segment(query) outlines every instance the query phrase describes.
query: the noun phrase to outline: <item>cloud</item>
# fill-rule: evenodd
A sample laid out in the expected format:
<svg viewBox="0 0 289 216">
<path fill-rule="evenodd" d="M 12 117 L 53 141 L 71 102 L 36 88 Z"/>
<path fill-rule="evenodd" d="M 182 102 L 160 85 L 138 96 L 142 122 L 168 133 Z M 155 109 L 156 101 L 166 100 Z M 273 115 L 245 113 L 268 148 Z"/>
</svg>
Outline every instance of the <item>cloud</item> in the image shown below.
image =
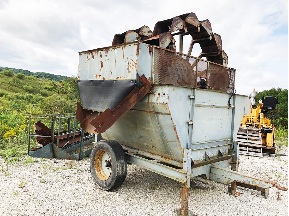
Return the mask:
<svg viewBox="0 0 289 216">
<path fill-rule="evenodd" d="M 106 1 L 94 0 L 75 0 L 69 1 L 45 0 L 41 1 L 31 0 L 22 1 L 10 0 L 0 0 L 0 65 L 5 66 L 65 75 L 76 75 L 78 68 L 78 51 L 110 46 L 114 35 L 120 33 L 146 25 L 153 29 L 156 22 L 189 12 L 194 12 L 200 20 L 209 19 L 212 25 L 213 32 L 222 35 L 223 48 L 229 57 L 229 66 L 237 69 L 236 85 L 237 93 L 249 94 L 254 87 L 260 91 L 274 87 L 288 88 L 288 67 L 287 63 L 288 55 L 288 2 L 284 0 L 275 0 L 237 1 L 224 0 L 216 1 L 212 0 L 192 1 L 181 0 L 177 2 L 172 0 L 164 1 L 141 0 L 137 1 L 130 0 L 124 1 L 110 0 Z M 193 54 L 198 56 L 200 49 L 195 46 Z M 185 43 L 189 44 L 190 39 Z"/>
</svg>

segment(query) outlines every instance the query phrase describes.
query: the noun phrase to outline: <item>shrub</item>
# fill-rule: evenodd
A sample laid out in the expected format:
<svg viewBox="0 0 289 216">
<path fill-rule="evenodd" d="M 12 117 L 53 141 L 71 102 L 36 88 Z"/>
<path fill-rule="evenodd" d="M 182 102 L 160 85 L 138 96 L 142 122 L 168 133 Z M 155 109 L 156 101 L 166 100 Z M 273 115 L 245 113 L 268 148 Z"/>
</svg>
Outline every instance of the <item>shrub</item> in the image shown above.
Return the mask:
<svg viewBox="0 0 289 216">
<path fill-rule="evenodd" d="M 49 95 L 49 91 L 45 90 L 40 90 L 40 94 L 44 97 L 50 96 Z"/>
<path fill-rule="evenodd" d="M 32 93 L 34 89 L 32 86 L 24 85 L 23 88 L 26 92 L 28 92 Z"/>
<path fill-rule="evenodd" d="M 25 79 L 26 76 L 24 74 L 18 73 L 17 75 L 16 73 L 16 78 L 21 79 L 21 80 Z"/>
<path fill-rule="evenodd" d="M 13 72 L 10 68 L 9 70 L 5 70 L 0 73 L 4 74 L 6 76 L 11 77 L 15 74 Z"/>
<path fill-rule="evenodd" d="M 0 90 L 0 97 L 2 97 L 7 94 L 7 92 Z"/>
</svg>

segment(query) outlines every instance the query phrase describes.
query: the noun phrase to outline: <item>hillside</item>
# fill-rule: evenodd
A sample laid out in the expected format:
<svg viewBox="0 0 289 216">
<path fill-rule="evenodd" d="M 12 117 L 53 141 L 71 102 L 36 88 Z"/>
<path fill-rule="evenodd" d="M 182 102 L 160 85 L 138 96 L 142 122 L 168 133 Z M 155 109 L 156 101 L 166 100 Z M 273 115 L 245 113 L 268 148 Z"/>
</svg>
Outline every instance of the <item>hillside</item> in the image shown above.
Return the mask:
<svg viewBox="0 0 289 216">
<path fill-rule="evenodd" d="M 50 79 L 40 78 L 33 76 L 27 76 L 20 73 L 14 74 L 12 70 L 2 70 L 0 73 L 0 155 L 7 157 L 16 156 L 26 151 L 27 143 L 27 139 L 28 119 L 29 113 L 69 113 L 76 111 L 76 104 L 79 100 L 79 94 L 77 86 L 77 78 L 68 78 L 62 81 L 54 81 Z"/>
<path fill-rule="evenodd" d="M 44 78 L 53 80 L 58 81 L 64 80 L 68 78 L 67 76 L 57 75 L 44 72 L 31 72 L 28 70 L 19 69 L 4 67 L 0 67 L 0 72 L 4 71 L 5 70 L 12 70 L 14 74 L 19 74 L 17 73 L 24 74 L 26 76 L 34 76 L 40 78 Z"/>
</svg>

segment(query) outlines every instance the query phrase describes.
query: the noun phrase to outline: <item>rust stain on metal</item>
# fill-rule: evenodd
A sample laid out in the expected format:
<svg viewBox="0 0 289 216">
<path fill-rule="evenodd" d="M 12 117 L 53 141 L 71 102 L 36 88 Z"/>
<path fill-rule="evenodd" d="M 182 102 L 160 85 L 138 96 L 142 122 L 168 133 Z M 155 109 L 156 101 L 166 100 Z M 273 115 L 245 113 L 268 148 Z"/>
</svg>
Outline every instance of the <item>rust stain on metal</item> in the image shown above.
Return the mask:
<svg viewBox="0 0 289 216">
<path fill-rule="evenodd" d="M 174 17 L 171 25 L 171 32 L 174 32 L 180 30 L 184 30 L 185 33 L 187 31 L 185 21 L 183 20 L 179 17 Z"/>
<path fill-rule="evenodd" d="M 163 48 L 167 48 L 171 42 L 173 38 L 173 36 L 169 33 L 164 33 L 160 35 L 159 40 L 159 46 Z"/>
<path fill-rule="evenodd" d="M 149 48 L 149 54 L 152 55 L 153 51 L 153 46 L 150 45 Z"/>
<path fill-rule="evenodd" d="M 197 28 L 198 28 L 198 32 L 200 31 L 199 26 L 200 28 L 200 23 L 195 13 L 190 13 L 186 18 L 185 20 L 187 24 L 188 23 L 193 26 Z"/>
<path fill-rule="evenodd" d="M 184 157 L 184 154 L 182 146 L 180 141 L 179 138 L 176 127 L 173 121 L 172 117 L 171 116 L 171 120 L 173 124 L 173 128 L 175 132 L 177 139 L 179 147 L 182 157 Z"/>
<path fill-rule="evenodd" d="M 166 50 L 160 49 L 155 49 L 155 55 L 157 55 L 156 59 L 155 57 L 154 70 L 155 74 L 154 75 L 155 80 L 157 80 L 157 83 L 162 84 L 171 84 L 175 86 L 179 86 L 183 87 L 194 88 L 196 87 L 195 82 L 196 84 L 196 75 L 190 63 L 185 59 L 173 52 L 167 52 Z"/>
<path fill-rule="evenodd" d="M 152 37 L 153 35 L 153 34 L 149 27 L 148 26 L 145 26 L 141 27 L 141 28 L 139 32 L 139 35 L 142 35 L 146 37 Z"/>
<path fill-rule="evenodd" d="M 52 138 L 51 129 L 49 128 L 40 121 L 34 123 L 35 134 L 39 136 L 36 136 L 36 142 L 44 146 L 52 142 Z M 71 133 L 67 134 L 67 131 L 62 131 L 58 133 L 61 135 L 55 134 L 54 137 L 54 144 L 58 143 L 57 142 L 58 139 L 59 141 L 59 147 L 62 147 L 66 145 L 72 144 L 73 138 L 73 133 Z M 74 142 L 76 142 L 80 141 L 81 137 L 81 135 L 80 131 L 76 131 L 75 133 Z M 40 148 L 33 148 L 30 150 L 36 151 Z M 68 140 L 67 138 L 68 136 Z"/>
<path fill-rule="evenodd" d="M 182 184 L 181 199 L 181 203 L 180 214 L 178 215 L 182 215 L 186 216 L 189 215 L 188 204 L 189 188 L 187 188 L 186 183 L 184 183 Z"/>
<path fill-rule="evenodd" d="M 225 92 L 227 92 L 228 89 L 230 84 L 230 78 L 227 72 L 227 69 L 213 64 L 211 64 L 209 65 L 208 76 L 208 86 L 213 89 L 217 90 L 221 90 Z"/>
<path fill-rule="evenodd" d="M 102 133 L 112 126 L 116 121 L 128 111 L 140 100 L 150 91 L 152 87 L 150 83 L 143 74 L 140 78 L 140 80 L 144 86 L 140 88 L 136 87 L 124 98 L 114 110 L 107 109 L 103 112 L 100 114 L 97 112 L 93 113 L 87 117 L 82 121 L 81 120 L 81 125 L 84 130 L 94 133 Z M 77 116 L 80 120 L 83 119 L 84 114 L 78 114 Z M 82 108 L 78 108 L 78 109 L 80 113 L 84 112 Z"/>
</svg>

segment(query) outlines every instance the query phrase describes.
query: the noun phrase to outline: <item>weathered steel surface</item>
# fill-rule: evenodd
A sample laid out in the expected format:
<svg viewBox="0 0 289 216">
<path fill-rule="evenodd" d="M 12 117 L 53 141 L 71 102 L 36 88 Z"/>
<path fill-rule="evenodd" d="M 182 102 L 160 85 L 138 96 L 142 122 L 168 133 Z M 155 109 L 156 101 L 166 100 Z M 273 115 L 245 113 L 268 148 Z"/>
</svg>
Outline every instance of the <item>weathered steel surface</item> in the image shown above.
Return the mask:
<svg viewBox="0 0 289 216">
<path fill-rule="evenodd" d="M 182 185 L 181 196 L 181 208 L 176 211 L 177 215 L 178 216 L 193 216 L 193 213 L 192 212 L 188 210 L 188 202 L 189 192 L 189 188 L 187 188 L 186 184 L 184 184 Z"/>
<path fill-rule="evenodd" d="M 43 145 L 44 146 L 52 142 L 51 135 L 51 129 L 49 128 L 40 121 L 34 123 L 35 134 L 39 136 L 37 136 L 35 137 L 37 142 L 38 143 Z M 76 131 L 75 134 L 71 133 L 67 133 L 67 131 L 61 131 L 60 134 L 60 136 L 56 135 L 54 135 L 54 142 L 56 145 L 58 138 L 59 140 L 59 147 L 62 147 L 66 145 L 71 144 L 74 142 L 79 142 L 80 140 L 80 135 L 81 137 L 80 131 Z M 33 150 L 39 150 L 34 148 Z M 67 138 L 67 134 L 68 136 L 68 141 Z M 72 137 L 75 136 L 74 138 Z"/>
<path fill-rule="evenodd" d="M 79 71 L 81 71 L 80 76 L 79 86 L 83 107 L 86 109 L 97 111 L 103 111 L 110 106 L 107 102 L 117 105 L 122 98 L 117 95 L 124 92 L 123 96 L 133 89 L 134 81 L 132 80 L 137 80 L 137 74 L 143 75 L 154 84 L 170 84 L 183 87 L 192 88 L 200 87 L 201 88 L 208 88 L 230 93 L 234 92 L 235 73 L 234 69 L 221 66 L 204 60 L 191 57 L 165 49 L 143 43 L 135 42 L 131 44 L 126 44 L 121 46 L 125 55 L 131 54 L 129 58 L 120 59 L 118 54 L 120 47 L 113 47 L 105 48 L 107 56 L 115 56 L 107 60 L 103 64 L 103 56 L 95 54 L 93 58 L 84 58 L 90 55 L 89 53 L 93 52 L 100 53 L 105 51 L 89 51 L 80 53 L 80 62 Z M 156 39 L 160 41 L 161 46 L 165 47 L 172 43 L 173 38 L 169 34 L 165 33 Z M 115 86 L 115 88 L 121 87 L 126 91 L 114 91 L 112 87 L 108 92 L 104 87 L 108 85 L 111 87 Z M 107 94 L 100 97 L 100 102 L 94 95 L 100 95 L 101 92 Z M 127 61 L 127 65 L 120 63 L 122 61 Z M 86 63 L 82 62 L 83 58 L 86 59 Z M 97 70 L 100 64 L 101 70 Z M 134 63 L 130 64 L 128 59 Z M 132 52 L 132 47 L 136 49 Z M 111 94 L 114 99 L 110 99 Z M 225 61 L 223 58 L 218 60 Z M 98 108 L 102 105 L 102 109 Z M 215 60 L 218 57 L 214 56 Z M 93 67 L 88 65 L 94 65 Z"/>
<path fill-rule="evenodd" d="M 240 185 L 243 184 L 242 186 L 245 187 L 250 187 L 251 186 L 264 189 L 271 187 L 275 187 L 279 189 L 280 190 L 287 191 L 288 189 L 289 188 L 282 187 L 275 182 L 267 180 L 257 178 L 248 176 L 237 172 L 216 166 L 212 166 L 211 168 L 210 175 L 210 179 L 221 183 L 228 184 L 233 182 L 236 181 L 240 183 Z M 250 188 L 253 189 L 255 188 Z"/>
<path fill-rule="evenodd" d="M 40 149 L 36 151 L 35 151 L 32 150 L 28 152 L 28 155 L 32 157 L 45 158 L 53 158 L 53 154 L 52 147 L 51 143 L 46 145 Z"/>
<path fill-rule="evenodd" d="M 180 55 L 177 54 L 177 53 L 162 49 L 154 48 L 154 71 L 153 82 L 161 84 L 171 84 L 175 86 L 179 86 L 191 88 L 195 88 L 196 82 L 196 73 L 190 63 L 190 60 L 185 59 Z M 193 57 L 191 61 L 194 61 Z"/>
<path fill-rule="evenodd" d="M 174 17 L 172 21 L 171 28 L 171 32 L 180 31 L 184 32 L 185 34 L 187 31 L 186 25 L 184 20 L 183 20 L 179 17 Z"/>
<path fill-rule="evenodd" d="M 159 40 L 159 46 L 162 48 L 167 48 L 172 41 L 174 40 L 172 35 L 169 33 L 164 33 L 160 35 Z"/>
<path fill-rule="evenodd" d="M 159 156 L 160 156 L 159 161 L 166 162 L 170 164 L 174 164 L 173 160 L 178 163 L 182 162 L 183 157 L 182 152 L 181 145 L 177 139 L 177 135 L 172 123 L 171 116 L 167 114 L 156 113 L 147 111 L 131 110 L 121 118 L 105 132 L 101 135 L 105 139 L 109 139 L 118 140 L 124 146 L 130 147 L 135 149 Z"/>
<path fill-rule="evenodd" d="M 136 86 L 116 105 L 115 105 L 113 111 L 109 108 L 105 109 L 102 113 L 98 115 L 93 119 L 89 121 L 90 126 L 88 125 L 88 121 L 86 121 L 86 124 L 82 124 L 82 122 L 80 123 L 84 126 L 84 130 L 89 130 L 88 128 L 94 127 L 94 133 L 103 133 L 109 128 L 122 116 L 128 111 L 139 101 L 150 91 L 151 87 L 151 85 L 144 75 L 142 75 L 139 79 L 143 86 L 142 87 L 138 87 Z M 109 100 L 107 101 L 111 101 L 114 99 L 110 98 L 106 98 Z M 112 92 L 116 93 L 116 89 Z M 78 110 L 81 112 L 82 108 Z M 119 100 L 119 97 L 115 98 Z M 82 116 L 80 113 L 78 116 Z M 103 110 L 98 110 L 101 111 Z"/>
<path fill-rule="evenodd" d="M 128 161 L 129 162 L 145 168 L 154 172 L 183 183 L 185 183 L 187 179 L 186 178 L 186 173 L 181 169 L 172 168 L 172 167 L 164 165 L 163 164 L 156 161 L 145 158 L 137 155 L 138 154 L 127 153 L 128 157 L 127 159 Z"/>
<path fill-rule="evenodd" d="M 28 154 L 33 157 L 55 158 L 68 159 L 75 159 L 77 160 L 83 158 L 83 156 L 88 154 L 91 150 L 82 151 L 84 146 L 91 144 L 94 140 L 94 135 L 87 133 L 82 130 L 77 129 L 77 125 L 74 113 L 66 113 L 64 114 L 32 114 L 29 116 L 28 145 Z M 31 119 L 51 119 L 51 129 L 49 128 L 40 121 L 37 121 L 34 125 L 35 133 L 30 133 L 31 123 L 32 123 Z M 30 148 L 31 139 L 35 139 L 37 143 L 42 145 L 42 147 L 34 148 Z M 69 154 L 69 152 L 75 151 L 79 149 L 79 154 Z M 84 111 L 84 115 L 79 117 L 84 118 L 89 113 Z M 58 124 L 58 131 L 55 131 L 55 124 Z M 63 128 L 64 123 L 65 125 L 66 123 L 65 130 Z"/>
<path fill-rule="evenodd" d="M 124 43 L 127 43 L 135 41 L 140 39 L 140 37 L 137 32 L 130 30 L 132 31 L 127 31 L 124 39 Z"/>
<path fill-rule="evenodd" d="M 37 142 L 43 145 L 45 145 L 51 142 L 51 137 L 48 136 L 51 136 L 51 129 L 49 128 L 40 121 L 38 121 L 34 123 L 34 128 L 35 132 L 37 135 L 41 135 L 42 136 L 37 136 L 36 139 Z"/>
<path fill-rule="evenodd" d="M 147 26 L 142 26 L 142 27 L 138 29 L 132 30 L 127 31 L 121 34 L 116 34 L 114 37 L 112 44 L 112 46 L 119 45 L 119 44 L 131 42 L 135 40 L 143 40 L 153 36 L 153 34 L 149 27 Z"/>
<path fill-rule="evenodd" d="M 131 80 L 136 79 L 137 64 L 138 50 L 138 43 L 127 44 L 118 46 L 110 47 L 99 49 L 82 52 L 79 53 L 79 72 L 80 70 L 79 76 L 80 80 Z"/>
<path fill-rule="evenodd" d="M 188 28 L 188 31 L 198 31 L 199 33 L 200 29 L 200 23 L 195 13 L 190 13 L 186 18 L 185 20 L 187 28 Z"/>
</svg>

